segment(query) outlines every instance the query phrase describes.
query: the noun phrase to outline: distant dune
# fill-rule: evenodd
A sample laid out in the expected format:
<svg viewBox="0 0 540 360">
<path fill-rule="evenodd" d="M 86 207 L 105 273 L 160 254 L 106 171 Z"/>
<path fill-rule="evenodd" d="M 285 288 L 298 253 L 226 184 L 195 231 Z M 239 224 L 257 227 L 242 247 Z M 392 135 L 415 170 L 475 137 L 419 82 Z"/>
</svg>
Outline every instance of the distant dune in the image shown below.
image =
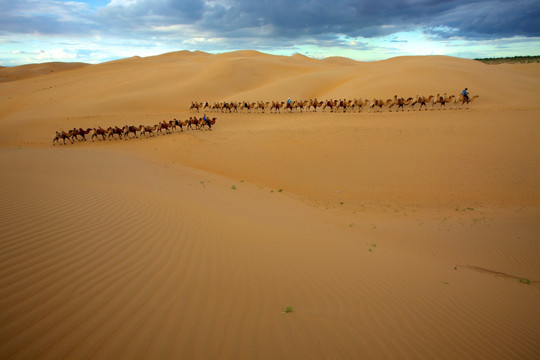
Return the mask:
<svg viewBox="0 0 540 360">
<path fill-rule="evenodd" d="M 0 359 L 519 359 L 540 359 L 540 108 L 540 63 L 488 65 L 477 61 L 443 56 L 412 56 L 365 63 L 339 57 L 317 60 L 300 55 L 278 56 L 247 50 L 216 54 L 182 51 L 149 57 L 134 57 L 94 65 L 50 63 L 0 69 Z M 277 113 L 188 111 L 191 102 L 260 101 L 365 99 L 459 94 L 466 86 L 477 99 L 457 110 L 450 105 L 400 111 L 298 111 Z M 138 132 L 121 139 L 92 139 L 52 143 L 56 131 L 147 125 L 204 115 L 218 118 L 211 130 L 176 129 L 151 136 Z"/>
<path fill-rule="evenodd" d="M 51 74 L 56 72 L 60 72 L 68 70 L 78 69 L 89 65 L 89 64 L 77 62 L 70 63 L 50 62 L 49 63 L 33 64 L 10 67 L 0 67 L 0 82 L 3 82 L 19 80 L 30 78 L 38 76 Z"/>
</svg>

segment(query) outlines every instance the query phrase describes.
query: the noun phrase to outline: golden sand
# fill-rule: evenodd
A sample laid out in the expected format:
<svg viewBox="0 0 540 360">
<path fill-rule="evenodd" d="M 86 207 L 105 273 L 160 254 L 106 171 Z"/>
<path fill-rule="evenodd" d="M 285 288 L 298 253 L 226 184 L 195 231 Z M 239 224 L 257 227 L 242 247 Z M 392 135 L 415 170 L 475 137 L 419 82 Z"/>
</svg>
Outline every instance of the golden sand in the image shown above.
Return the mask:
<svg viewBox="0 0 540 360">
<path fill-rule="evenodd" d="M 0 358 L 7 359 L 219 359 L 540 359 L 540 123 L 540 64 L 487 65 L 476 61 L 440 56 L 398 58 L 366 63 L 340 58 L 317 60 L 301 56 L 285 57 L 244 51 L 215 55 L 197 52 L 182 52 L 83 66 L 64 64 L 42 65 L 0 69 L 0 88 Z M 368 113 L 207 113 L 218 120 L 211 131 L 187 130 L 147 138 L 50 145 L 56 130 L 147 124 L 202 115 L 187 112 L 192 101 L 285 101 L 291 99 L 385 98 L 458 93 L 465 87 L 479 98 L 466 109 Z"/>
</svg>

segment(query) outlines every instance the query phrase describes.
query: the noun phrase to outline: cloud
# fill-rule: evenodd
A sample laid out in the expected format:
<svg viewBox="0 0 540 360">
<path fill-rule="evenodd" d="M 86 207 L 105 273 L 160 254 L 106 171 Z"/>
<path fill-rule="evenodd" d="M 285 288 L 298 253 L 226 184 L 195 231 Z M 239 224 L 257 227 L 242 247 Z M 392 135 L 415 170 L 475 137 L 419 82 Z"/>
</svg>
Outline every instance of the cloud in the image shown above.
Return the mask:
<svg viewBox="0 0 540 360">
<path fill-rule="evenodd" d="M 472 39 L 491 39 L 502 38 L 512 36 L 523 36 L 536 37 L 540 36 L 540 2 L 533 0 L 507 1 L 496 0 L 498 1 L 474 1 L 461 4 L 451 8 L 444 12 L 437 15 L 433 23 L 435 29 L 438 24 L 453 30 L 447 33 L 434 31 L 434 33 L 442 37 L 455 36 Z"/>
<path fill-rule="evenodd" d="M 294 52 L 309 48 L 310 54 L 328 54 L 330 50 L 335 52 L 360 50 L 388 52 L 372 42 L 386 37 L 385 46 L 399 46 L 399 50 L 408 53 L 407 48 L 413 46 L 394 36 L 405 33 L 419 33 L 429 43 L 452 41 L 493 41 L 518 37 L 521 42 L 527 41 L 533 53 L 539 53 L 540 21 L 540 0 L 473 0 L 463 1 L 433 0 L 225 0 L 21 0 L 14 1 L 0 0 L 0 41 L 29 41 L 21 38 L 48 39 L 73 39 L 81 45 L 78 56 L 88 55 L 83 50 L 99 38 L 99 43 L 109 47 L 112 41 L 114 51 L 124 54 L 120 49 L 122 45 L 140 55 L 150 50 L 196 49 L 213 52 L 250 48 L 270 52 Z M 35 45 L 35 39 L 32 50 L 40 47 Z M 92 51 L 94 57 L 99 51 Z"/>
<path fill-rule="evenodd" d="M 19 0 L 17 1 L 0 1 L 0 13 L 2 13 L 2 17 L 0 17 L 0 34 L 44 34 L 55 35 L 59 34 L 64 35 L 78 35 L 98 28 L 98 24 L 94 23 L 91 19 L 91 8 L 86 4 L 82 2 L 67 1 L 27 0 Z"/>
<path fill-rule="evenodd" d="M 94 20 L 104 26 L 109 30 L 116 31 L 124 31 L 132 29 L 137 29 L 143 33 L 145 29 L 163 26 L 192 24 L 201 19 L 204 13 L 204 2 L 200 0 L 113 0 L 109 4 L 98 9 Z"/>
<path fill-rule="evenodd" d="M 258 36 L 279 37 L 285 39 L 332 34 L 339 34 L 351 37 L 374 37 L 421 28 L 439 37 L 458 36 L 468 38 L 497 38 L 511 36 L 540 36 L 540 2 L 536 0 L 470 0 L 466 2 L 431 0 L 388 0 L 384 1 L 316 0 L 113 0 L 97 9 L 81 1 L 19 0 L 15 2 L 0 1 L 0 10 L 3 14 L 0 24 L 2 32 L 58 34 L 115 33 L 124 35 L 143 36 L 147 29 L 165 29 L 170 26 L 170 35 L 182 36 L 174 30 L 174 25 L 190 25 L 193 31 L 210 33 L 214 36 L 252 37 L 255 31 L 259 31 Z M 443 27 L 453 30 L 449 32 L 439 31 Z"/>
</svg>

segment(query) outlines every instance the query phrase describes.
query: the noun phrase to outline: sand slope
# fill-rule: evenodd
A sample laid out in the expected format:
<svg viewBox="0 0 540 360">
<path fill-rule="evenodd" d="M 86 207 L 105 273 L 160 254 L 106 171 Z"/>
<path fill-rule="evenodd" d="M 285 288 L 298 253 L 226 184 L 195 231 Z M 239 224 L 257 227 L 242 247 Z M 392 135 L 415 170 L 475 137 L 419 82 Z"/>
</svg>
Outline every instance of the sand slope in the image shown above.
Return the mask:
<svg viewBox="0 0 540 360">
<path fill-rule="evenodd" d="M 90 64 L 74 62 L 70 63 L 49 62 L 51 63 L 33 64 L 24 65 L 13 67 L 0 67 L 0 82 L 15 81 L 43 75 L 49 75 L 56 72 L 77 69 L 88 65 Z"/>
<path fill-rule="evenodd" d="M 536 65 L 494 65 L 447 57 L 404 57 L 366 64 L 340 58 L 317 60 L 302 56 L 280 57 L 249 51 L 213 55 L 200 52 L 177 52 L 154 57 L 128 59 L 0 83 L 0 357 L 8 359 L 46 358 L 202 359 L 396 359 L 531 359 L 540 357 L 537 341 L 540 334 L 540 205 L 540 108 L 540 68 Z M 63 128 L 142 124 L 192 116 L 187 110 L 192 100 L 283 100 L 287 98 L 334 98 L 412 96 L 417 94 L 456 93 L 466 86 L 481 98 L 468 109 L 394 113 L 210 114 L 219 118 L 212 131 L 185 130 L 151 138 L 50 145 L 55 130 Z"/>
</svg>

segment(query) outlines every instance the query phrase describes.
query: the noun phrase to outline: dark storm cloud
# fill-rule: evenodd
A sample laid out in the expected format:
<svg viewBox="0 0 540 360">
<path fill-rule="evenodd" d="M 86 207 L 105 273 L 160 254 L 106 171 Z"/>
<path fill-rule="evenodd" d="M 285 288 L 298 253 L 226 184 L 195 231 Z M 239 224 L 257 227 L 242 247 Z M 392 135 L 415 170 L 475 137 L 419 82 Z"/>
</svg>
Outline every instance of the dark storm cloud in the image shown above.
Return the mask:
<svg viewBox="0 0 540 360">
<path fill-rule="evenodd" d="M 442 13 L 436 15 L 435 20 L 431 25 L 436 26 L 438 22 L 443 25 L 456 30 L 452 35 L 456 35 L 472 39 L 482 38 L 487 39 L 516 36 L 526 36 L 533 37 L 540 36 L 540 1 L 532 0 L 522 0 L 518 1 L 472 1 L 452 8 Z M 443 32 L 438 34 L 442 36 L 446 36 Z"/>
<path fill-rule="evenodd" d="M 350 37 L 369 37 L 389 35 L 396 32 L 419 29 L 438 37 L 460 36 L 466 38 L 478 38 L 491 39 L 513 36 L 540 36 L 540 0 L 492 1 L 481 0 L 459 1 L 419 0 L 387 0 L 383 1 L 343 0 L 116 0 L 95 10 L 83 2 L 69 1 L 24 0 L 12 1 L 0 0 L 0 33 L 20 33 L 65 34 L 114 33 L 135 38 L 151 34 L 154 28 L 175 25 L 189 26 L 193 33 L 201 32 L 217 37 L 290 39 L 342 35 Z M 182 37 L 186 35 L 172 31 L 166 35 Z"/>
<path fill-rule="evenodd" d="M 275 35 L 289 37 L 310 35 L 315 36 L 323 34 L 341 34 L 353 37 L 359 36 L 368 37 L 387 35 L 395 32 L 421 28 L 430 29 L 445 27 L 454 29 L 451 35 L 494 38 L 513 35 L 540 36 L 540 0 L 496 1 L 470 1 L 408 0 L 362 1 L 340 0 L 319 0 L 315 1 L 285 0 L 265 0 L 261 1 L 243 0 L 235 0 L 228 3 L 233 5 L 227 10 L 223 9 L 218 13 L 206 13 L 203 22 L 206 26 L 223 31 L 233 31 L 238 29 L 269 25 L 273 27 Z"/>
<path fill-rule="evenodd" d="M 191 24 L 201 19 L 204 13 L 204 2 L 201 0 L 138 0 L 131 4 L 121 5 L 114 5 L 114 3 L 98 9 L 95 19 L 95 21 L 112 27 L 128 29 L 133 28 L 140 28 L 146 26 L 160 26 L 174 24 Z"/>
</svg>

